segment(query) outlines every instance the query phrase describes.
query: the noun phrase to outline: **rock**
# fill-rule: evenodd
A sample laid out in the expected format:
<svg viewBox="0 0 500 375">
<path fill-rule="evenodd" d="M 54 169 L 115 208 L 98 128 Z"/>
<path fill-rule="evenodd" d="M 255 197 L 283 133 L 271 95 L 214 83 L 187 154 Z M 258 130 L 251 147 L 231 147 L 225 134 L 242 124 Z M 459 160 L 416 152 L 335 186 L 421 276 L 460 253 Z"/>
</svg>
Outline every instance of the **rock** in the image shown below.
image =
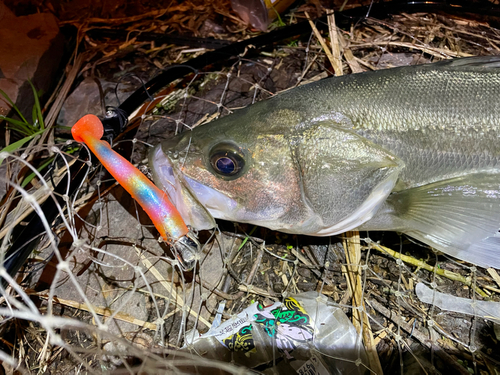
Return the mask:
<svg viewBox="0 0 500 375">
<path fill-rule="evenodd" d="M 416 54 L 406 53 L 385 53 L 378 57 L 378 56 L 371 59 L 376 64 L 378 68 L 385 69 L 395 67 L 413 65 L 428 63 L 431 61 L 421 56 Z"/>
<path fill-rule="evenodd" d="M 59 31 L 57 20 L 52 14 L 40 13 L 17 17 L 0 1 L 0 87 L 18 107 L 27 118 L 31 119 L 31 114 L 34 101 L 33 92 L 27 80 L 32 81 L 37 89 L 47 93 L 52 86 L 63 54 L 64 40 Z M 0 102 L 0 114 L 6 115 L 10 110 L 10 105 L 1 97 Z M 3 135 L 0 142 L 4 142 Z"/>
<path fill-rule="evenodd" d="M 57 124 L 63 126 L 72 126 L 83 116 L 90 113 L 99 116 L 105 116 L 104 109 L 101 102 L 101 94 L 97 82 L 93 79 L 87 76 L 71 94 L 64 103 L 57 120 Z M 130 95 L 132 88 L 130 84 L 124 83 L 117 83 L 100 80 L 99 82 L 101 86 L 104 97 L 103 101 L 105 106 L 117 106 L 122 102 Z M 63 133 L 66 131 L 62 130 L 59 132 Z"/>
</svg>

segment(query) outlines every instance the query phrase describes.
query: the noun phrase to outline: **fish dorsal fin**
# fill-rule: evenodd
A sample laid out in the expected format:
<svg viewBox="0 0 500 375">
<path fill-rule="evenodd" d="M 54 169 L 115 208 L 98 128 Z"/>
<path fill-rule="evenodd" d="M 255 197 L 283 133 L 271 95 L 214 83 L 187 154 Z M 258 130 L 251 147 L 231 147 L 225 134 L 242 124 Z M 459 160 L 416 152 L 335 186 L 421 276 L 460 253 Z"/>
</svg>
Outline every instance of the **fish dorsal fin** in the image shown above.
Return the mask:
<svg viewBox="0 0 500 375">
<path fill-rule="evenodd" d="M 482 72 L 486 73 L 490 72 L 495 71 L 500 73 L 500 56 L 473 56 L 475 57 L 459 58 L 446 60 L 435 63 L 429 64 L 420 65 L 419 68 L 425 69 L 438 70 L 442 69 L 444 70 L 459 71 Z"/>
<path fill-rule="evenodd" d="M 391 210 L 390 215 L 394 216 L 393 221 L 398 223 L 401 231 L 447 254 L 483 267 L 489 267 L 500 268 L 500 238 L 497 234 L 500 224 L 500 173 L 478 173 L 454 178 L 394 193 L 389 197 L 387 203 Z"/>
</svg>

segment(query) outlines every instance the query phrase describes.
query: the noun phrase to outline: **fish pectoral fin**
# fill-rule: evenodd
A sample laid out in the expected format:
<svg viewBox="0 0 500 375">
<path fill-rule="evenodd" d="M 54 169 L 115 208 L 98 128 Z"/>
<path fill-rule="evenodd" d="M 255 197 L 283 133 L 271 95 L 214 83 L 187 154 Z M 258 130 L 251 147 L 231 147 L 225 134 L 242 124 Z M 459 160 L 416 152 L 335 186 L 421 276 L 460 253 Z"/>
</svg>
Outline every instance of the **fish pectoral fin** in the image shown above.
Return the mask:
<svg viewBox="0 0 500 375">
<path fill-rule="evenodd" d="M 465 261 L 484 267 L 491 267 L 500 268 L 500 238 L 497 233 L 500 227 L 500 173 L 477 173 L 454 178 L 394 193 L 389 197 L 387 203 L 393 223 L 401 231 L 445 253 Z"/>
</svg>

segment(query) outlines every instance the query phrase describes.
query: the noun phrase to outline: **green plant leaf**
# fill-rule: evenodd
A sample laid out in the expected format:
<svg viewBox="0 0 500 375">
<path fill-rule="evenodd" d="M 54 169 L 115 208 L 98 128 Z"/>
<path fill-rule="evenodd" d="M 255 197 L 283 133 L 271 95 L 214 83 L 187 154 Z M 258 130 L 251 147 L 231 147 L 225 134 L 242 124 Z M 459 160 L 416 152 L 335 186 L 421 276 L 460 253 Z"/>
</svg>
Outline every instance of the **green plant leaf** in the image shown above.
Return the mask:
<svg viewBox="0 0 500 375">
<path fill-rule="evenodd" d="M 29 128 L 30 124 L 27 124 L 23 122 L 22 121 L 7 117 L 3 116 L 0 116 L 0 118 L 14 125 L 22 127 Z"/>
<path fill-rule="evenodd" d="M 35 172 L 33 172 L 26 176 L 21 185 L 22 188 L 29 184 L 36 175 Z M 37 168 L 37 171 L 40 172 L 54 160 L 54 157 L 51 157 Z"/>
<path fill-rule="evenodd" d="M 41 105 L 40 105 L 38 93 L 32 82 L 30 80 L 28 81 L 32 88 L 34 96 L 35 102 L 34 109 L 36 109 L 36 112 L 38 120 L 39 127 L 43 130 L 45 127 L 41 109 Z"/>
<path fill-rule="evenodd" d="M 11 153 L 16 151 L 21 147 L 27 142 L 34 138 L 36 136 L 41 134 L 45 131 L 43 130 L 39 130 L 39 131 L 33 134 L 15 142 L 7 146 L 0 150 L 2 152 L 7 152 Z M 0 166 L 2 162 L 3 162 L 4 158 L 0 158 Z"/>
<path fill-rule="evenodd" d="M 238 251 L 240 251 L 246 243 L 248 240 L 250 235 L 251 236 L 257 228 L 257 226 L 254 226 L 251 230 L 248 235 L 242 242 L 238 249 Z"/>
<path fill-rule="evenodd" d="M 12 125 L 7 125 L 10 129 L 14 130 L 23 134 L 27 136 L 32 135 L 35 131 L 28 125 L 18 120 L 17 120 L 3 116 L 0 116 L 0 119 L 2 119 L 6 121 Z"/>
<path fill-rule="evenodd" d="M 29 124 L 20 111 L 17 107 L 9 97 L 4 91 L 0 89 L 0 93 L 8 102 L 17 113 L 22 120 L 23 120 L 25 124 Z"/>
</svg>

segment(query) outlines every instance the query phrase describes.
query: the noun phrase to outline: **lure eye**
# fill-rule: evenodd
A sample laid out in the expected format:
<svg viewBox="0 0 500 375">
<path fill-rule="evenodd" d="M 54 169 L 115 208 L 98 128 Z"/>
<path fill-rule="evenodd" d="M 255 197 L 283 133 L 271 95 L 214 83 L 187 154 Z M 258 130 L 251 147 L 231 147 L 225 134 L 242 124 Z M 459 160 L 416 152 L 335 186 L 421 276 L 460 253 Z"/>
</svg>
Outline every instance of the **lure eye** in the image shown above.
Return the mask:
<svg viewBox="0 0 500 375">
<path fill-rule="evenodd" d="M 223 177 L 237 178 L 241 175 L 245 165 L 244 155 L 241 149 L 235 145 L 226 143 L 220 144 L 213 147 L 210 152 L 210 163 L 215 173 Z"/>
</svg>

